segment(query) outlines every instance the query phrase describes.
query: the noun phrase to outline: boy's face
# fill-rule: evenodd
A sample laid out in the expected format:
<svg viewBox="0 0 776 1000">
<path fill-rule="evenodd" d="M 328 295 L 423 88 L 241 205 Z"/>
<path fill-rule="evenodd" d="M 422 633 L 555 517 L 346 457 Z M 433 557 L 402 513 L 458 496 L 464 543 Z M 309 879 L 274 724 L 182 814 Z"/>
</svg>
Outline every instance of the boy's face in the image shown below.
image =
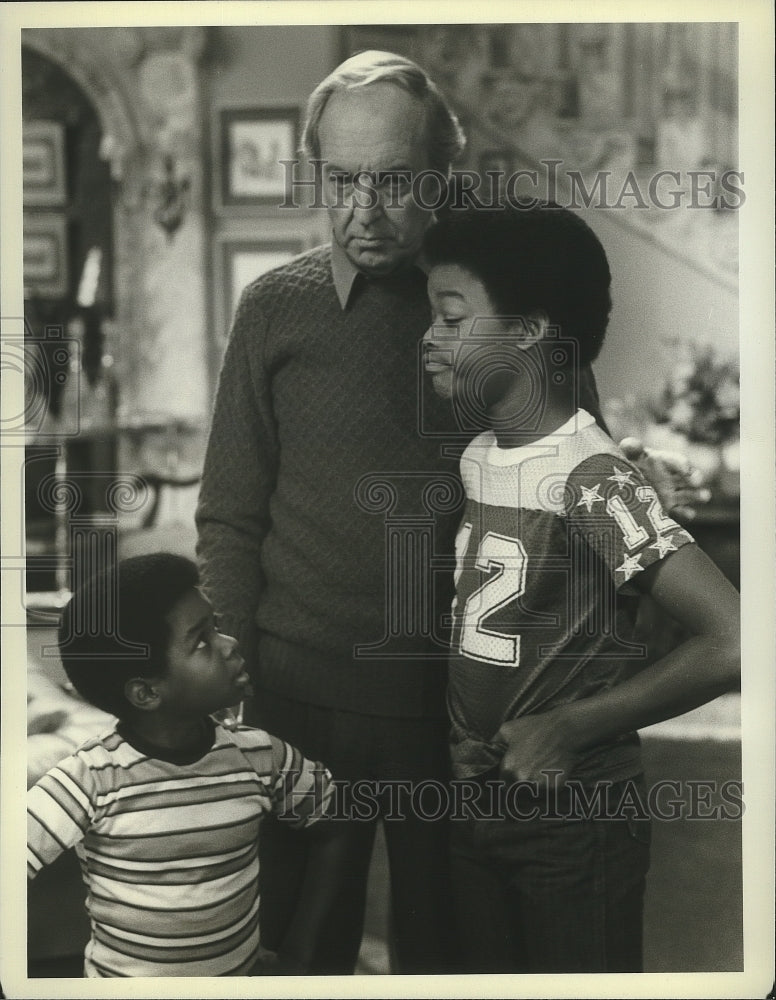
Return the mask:
<svg viewBox="0 0 776 1000">
<path fill-rule="evenodd" d="M 182 597 L 166 617 L 170 630 L 166 673 L 158 680 L 158 688 L 164 699 L 165 708 L 181 716 L 200 717 L 237 704 L 250 692 L 250 678 L 244 667 L 244 661 L 237 649 L 237 640 L 217 631 L 212 606 L 197 589 L 193 589 Z"/>
<path fill-rule="evenodd" d="M 468 271 L 455 264 L 442 264 L 434 267 L 429 274 L 428 293 L 432 310 L 432 325 L 424 336 L 424 365 L 426 373 L 430 375 L 435 391 L 444 398 L 461 397 L 464 393 L 493 397 L 505 392 L 503 359 L 503 348 L 514 354 L 514 333 L 510 326 L 498 319 L 497 312 L 483 283 Z"/>
</svg>

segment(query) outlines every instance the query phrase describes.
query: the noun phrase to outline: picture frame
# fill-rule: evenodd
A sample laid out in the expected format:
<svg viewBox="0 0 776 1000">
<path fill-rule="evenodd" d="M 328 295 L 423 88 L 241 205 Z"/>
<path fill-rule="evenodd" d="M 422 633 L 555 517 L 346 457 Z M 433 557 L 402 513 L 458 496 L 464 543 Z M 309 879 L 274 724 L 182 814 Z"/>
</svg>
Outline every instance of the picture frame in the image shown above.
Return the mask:
<svg viewBox="0 0 776 1000">
<path fill-rule="evenodd" d="M 224 240 L 222 246 L 223 299 L 224 299 L 223 327 L 225 339 L 231 326 L 241 293 L 247 285 L 261 275 L 275 267 L 282 265 L 303 251 L 305 241 L 300 237 L 277 236 L 277 238 L 251 239 L 238 237 Z"/>
<path fill-rule="evenodd" d="M 66 297 L 68 292 L 67 220 L 64 213 L 42 212 L 38 213 L 23 213 L 23 276 L 24 284 L 30 295 L 42 298 L 55 299 Z"/>
<path fill-rule="evenodd" d="M 223 207 L 239 207 L 254 206 L 277 207 L 291 194 L 291 174 L 280 161 L 294 159 L 298 156 L 299 109 L 295 106 L 272 108 L 248 108 L 221 110 L 220 128 L 221 203 Z"/>
<path fill-rule="evenodd" d="M 22 158 L 23 202 L 25 206 L 44 207 L 64 206 L 66 199 L 65 131 L 63 123 L 47 120 L 36 120 L 23 122 Z"/>
</svg>

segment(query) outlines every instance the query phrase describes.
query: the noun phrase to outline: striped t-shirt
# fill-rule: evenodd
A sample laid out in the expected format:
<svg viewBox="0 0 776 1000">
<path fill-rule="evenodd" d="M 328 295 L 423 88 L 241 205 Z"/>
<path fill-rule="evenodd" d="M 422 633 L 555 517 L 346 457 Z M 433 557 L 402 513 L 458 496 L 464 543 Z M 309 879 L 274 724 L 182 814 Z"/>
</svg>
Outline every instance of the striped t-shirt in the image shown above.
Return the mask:
<svg viewBox="0 0 776 1000">
<path fill-rule="evenodd" d="M 88 741 L 49 772 L 28 793 L 28 872 L 30 879 L 65 850 L 75 845 L 87 889 L 86 904 L 91 923 L 91 937 L 85 951 L 85 976 L 213 976 L 246 974 L 255 962 L 259 943 L 258 912 L 258 835 L 261 816 L 271 811 L 296 826 L 307 826 L 320 818 L 330 804 L 333 788 L 328 770 L 303 758 L 296 749 L 258 729 L 242 727 L 232 732 L 213 722 L 211 745 L 198 759 L 172 762 L 153 757 L 128 741 L 115 727 Z"/>
</svg>

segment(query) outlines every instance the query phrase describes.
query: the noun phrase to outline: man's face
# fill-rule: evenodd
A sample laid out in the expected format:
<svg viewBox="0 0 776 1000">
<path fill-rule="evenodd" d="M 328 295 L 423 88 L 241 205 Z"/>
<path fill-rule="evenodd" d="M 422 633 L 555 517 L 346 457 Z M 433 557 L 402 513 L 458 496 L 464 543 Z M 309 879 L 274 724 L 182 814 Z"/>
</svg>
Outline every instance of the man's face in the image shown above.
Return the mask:
<svg viewBox="0 0 776 1000">
<path fill-rule="evenodd" d="M 378 83 L 353 90 L 336 92 L 328 101 L 319 124 L 320 155 L 323 160 L 326 199 L 335 239 L 355 266 L 364 273 L 374 275 L 388 274 L 417 255 L 432 213 L 419 207 L 412 198 L 412 177 L 429 167 L 425 109 L 420 101 L 393 84 Z"/>
</svg>

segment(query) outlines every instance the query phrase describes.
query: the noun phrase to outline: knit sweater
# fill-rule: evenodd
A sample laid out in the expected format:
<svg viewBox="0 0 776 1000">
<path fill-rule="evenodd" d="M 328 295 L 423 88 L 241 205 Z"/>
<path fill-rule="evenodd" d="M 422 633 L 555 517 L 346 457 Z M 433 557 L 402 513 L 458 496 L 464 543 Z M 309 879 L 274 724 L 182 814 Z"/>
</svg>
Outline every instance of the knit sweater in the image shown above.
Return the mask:
<svg viewBox="0 0 776 1000">
<path fill-rule="evenodd" d="M 421 379 L 419 344 L 430 321 L 425 275 L 415 267 L 383 279 L 358 281 L 343 311 L 332 283 L 330 247 L 320 247 L 257 279 L 243 292 L 221 372 L 197 513 L 204 585 L 219 612 L 249 653 L 256 649 L 256 626 L 266 635 L 298 647 L 290 658 L 276 641 L 262 650 L 260 683 L 272 689 L 321 704 L 332 703 L 379 714 L 423 715 L 431 699 L 442 712 L 447 638 L 440 623 L 452 597 L 447 566 L 438 601 L 422 624 L 401 615 L 394 642 L 381 649 L 396 601 L 429 599 L 428 558 L 423 579 L 404 580 L 411 571 L 412 539 L 426 538 L 436 556 L 451 554 L 457 515 L 430 510 L 423 493 L 443 476 L 447 484 L 457 483 L 457 457 L 441 458 L 440 436 L 450 425 L 449 409 Z M 404 551 L 395 553 L 393 578 L 387 577 L 386 538 L 391 525 L 398 527 Z M 438 625 L 436 641 L 423 630 L 433 618 Z M 392 497 L 396 501 L 385 510 L 380 501 Z M 354 648 L 373 645 L 371 656 Z M 435 666 L 420 667 L 431 656 Z"/>
<path fill-rule="evenodd" d="M 358 278 L 345 309 L 339 303 L 332 279 L 330 246 L 312 250 L 250 283 L 241 297 L 220 376 L 197 513 L 203 583 L 226 628 L 239 638 L 250 663 L 262 635 L 258 682 L 271 690 L 313 703 L 372 713 L 407 717 L 444 714 L 446 627 L 452 594 L 453 542 L 463 499 L 456 465 L 463 447 L 476 432 L 453 435 L 454 421 L 449 404 L 436 397 L 421 368 L 420 341 L 430 322 L 425 275 L 414 266 L 381 279 Z"/>
</svg>

